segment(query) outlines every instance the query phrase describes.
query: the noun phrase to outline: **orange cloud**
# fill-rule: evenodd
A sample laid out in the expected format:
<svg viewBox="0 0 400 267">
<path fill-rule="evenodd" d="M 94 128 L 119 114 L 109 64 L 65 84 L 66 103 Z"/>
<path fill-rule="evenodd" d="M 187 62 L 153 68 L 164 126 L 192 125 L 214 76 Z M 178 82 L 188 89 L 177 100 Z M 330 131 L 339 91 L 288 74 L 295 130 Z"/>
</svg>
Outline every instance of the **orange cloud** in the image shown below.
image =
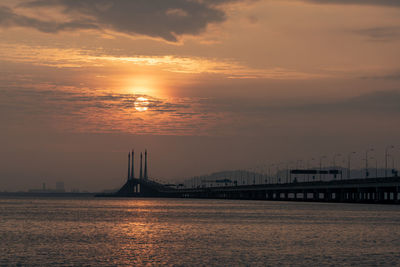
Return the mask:
<svg viewBox="0 0 400 267">
<path fill-rule="evenodd" d="M 268 79 L 308 79 L 325 77 L 321 74 L 300 72 L 299 71 L 280 68 L 256 69 L 243 65 L 236 61 L 232 60 L 221 60 L 206 58 L 194 57 L 160 56 L 142 56 L 122 57 L 105 55 L 100 53 L 81 50 L 71 49 L 64 49 L 40 47 L 34 47 L 22 45 L 18 45 L 0 44 L 0 59 L 15 62 L 22 62 L 40 65 L 60 68 L 89 67 L 110 66 L 110 64 L 138 66 L 154 67 L 161 71 L 186 74 L 213 74 L 222 76 L 233 79 L 253 79 L 257 78 Z"/>
</svg>

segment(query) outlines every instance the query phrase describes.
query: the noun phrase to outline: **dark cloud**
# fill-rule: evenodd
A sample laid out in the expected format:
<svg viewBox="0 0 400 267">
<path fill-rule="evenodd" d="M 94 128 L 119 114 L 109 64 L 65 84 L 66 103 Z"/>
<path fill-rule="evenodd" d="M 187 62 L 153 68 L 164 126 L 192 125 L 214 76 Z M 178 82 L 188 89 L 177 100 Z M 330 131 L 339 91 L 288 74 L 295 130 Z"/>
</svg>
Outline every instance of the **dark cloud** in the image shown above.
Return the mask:
<svg viewBox="0 0 400 267">
<path fill-rule="evenodd" d="M 134 112 L 136 100 L 140 97 L 145 97 L 146 99 L 148 110 L 155 113 L 175 113 L 180 114 L 182 110 L 189 109 L 192 107 L 190 103 L 173 103 L 166 100 L 144 95 L 120 94 L 114 93 L 97 95 L 95 94 L 69 92 L 57 90 L 40 90 L 24 89 L 16 87 L 12 88 L 6 88 L 0 87 L 0 96 L 7 100 L 0 101 L 1 105 L 0 108 L 7 108 L 14 107 L 13 112 L 18 112 L 23 114 L 32 112 L 36 113 L 44 112 L 51 107 L 54 114 L 64 114 L 62 115 L 78 114 L 78 111 L 85 110 L 89 108 L 95 108 L 99 110 L 111 110 L 126 109 Z"/>
<path fill-rule="evenodd" d="M 387 42 L 391 41 L 400 40 L 400 27 L 373 27 L 375 28 L 370 28 L 355 30 L 354 33 L 365 37 L 372 41 Z"/>
<path fill-rule="evenodd" d="M 33 18 L 22 15 L 19 15 L 13 12 L 13 10 L 7 7 L 0 7 L 0 26 L 7 27 L 17 26 L 24 27 L 34 28 L 40 31 L 48 33 L 53 33 L 65 30 L 71 30 L 79 28 L 80 29 L 98 29 L 98 26 L 92 23 L 87 22 L 78 20 L 73 21 L 69 22 L 61 23 L 48 22 Z"/>
<path fill-rule="evenodd" d="M 396 72 L 394 72 L 382 75 L 369 76 L 365 76 L 361 77 L 361 79 L 365 79 L 382 80 L 392 80 L 396 81 L 400 80 L 400 71 Z"/>
<path fill-rule="evenodd" d="M 338 114 L 341 112 L 351 113 L 356 112 L 361 112 L 371 114 L 383 113 L 388 114 L 400 114 L 400 90 L 392 90 L 390 91 L 377 91 L 361 95 L 356 97 L 333 101 L 321 100 L 318 102 L 313 101 L 283 102 L 282 101 L 277 104 L 267 103 L 263 100 L 245 99 L 208 99 L 201 101 L 203 107 L 206 113 L 225 112 L 238 115 L 255 116 L 264 116 L 270 114 L 311 114 L 316 112 L 323 113 L 333 113 Z M 392 78 L 396 77 L 400 80 L 400 75 Z"/>
<path fill-rule="evenodd" d="M 390 91 L 377 91 L 366 94 L 361 95 L 356 97 L 344 100 L 330 103 L 325 103 L 310 105 L 306 105 L 293 108 L 297 110 L 317 112 L 361 112 L 365 114 L 376 114 L 380 113 L 391 114 L 400 114 L 400 91 L 396 90 L 392 90 Z"/>
<path fill-rule="evenodd" d="M 400 91 L 393 90 L 391 91 L 380 91 L 374 92 L 356 97 L 344 102 L 344 104 L 350 107 L 370 109 L 377 111 L 393 111 L 400 112 Z"/>
<path fill-rule="evenodd" d="M 143 35 L 165 39 L 165 40 L 175 42 L 179 36 L 187 34 L 192 35 L 198 34 L 205 30 L 208 24 L 222 22 L 226 19 L 225 12 L 219 7 L 223 4 L 239 1 L 239 0 L 198 1 L 190 0 L 99 0 L 81 0 L 77 1 L 63 0 L 27 0 L 14 9 L 7 7 L 0 7 L 0 24 L 4 27 L 14 26 L 31 27 L 43 32 L 54 33 L 67 30 L 94 29 L 111 30 L 131 35 Z M 34 11 L 38 10 L 45 11 L 51 8 L 57 8 L 68 17 L 68 21 L 60 22 L 40 19 L 21 14 L 22 9 Z"/>
<path fill-rule="evenodd" d="M 312 3 L 321 4 L 337 4 L 356 5 L 370 5 L 398 7 L 400 7 L 400 1 L 396 0 L 303 0 L 303 1 Z"/>
<path fill-rule="evenodd" d="M 75 92 L 63 91 L 56 88 L 43 90 L 36 90 L 32 88 L 23 88 L 14 86 L 4 87 L 0 86 L 0 125 L 6 125 L 8 129 L 17 128 L 21 125 L 34 129 L 39 128 L 54 127 L 69 131 L 107 132 L 112 131 L 150 133 L 154 134 L 179 133 L 184 134 L 200 129 L 205 124 L 209 124 L 211 115 L 198 109 L 196 100 L 180 99 L 168 100 L 145 95 L 111 93 L 97 94 L 89 91 Z M 143 114 L 136 107 L 146 107 L 147 111 Z M 146 98 L 146 104 L 142 104 L 140 98 Z"/>
</svg>

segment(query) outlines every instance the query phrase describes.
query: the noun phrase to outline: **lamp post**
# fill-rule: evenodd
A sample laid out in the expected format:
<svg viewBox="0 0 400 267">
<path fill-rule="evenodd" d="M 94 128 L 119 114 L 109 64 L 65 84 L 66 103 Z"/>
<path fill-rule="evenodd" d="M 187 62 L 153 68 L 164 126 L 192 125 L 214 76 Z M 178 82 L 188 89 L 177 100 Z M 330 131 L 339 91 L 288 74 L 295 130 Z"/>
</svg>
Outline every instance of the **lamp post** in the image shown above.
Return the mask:
<svg viewBox="0 0 400 267">
<path fill-rule="evenodd" d="M 288 161 L 287 164 L 287 174 L 286 174 L 287 176 L 286 183 L 291 183 L 291 172 L 290 174 L 291 170 L 291 165 L 295 162 L 291 161 Z"/>
<path fill-rule="evenodd" d="M 310 161 L 312 162 L 313 160 L 314 162 L 314 158 L 311 159 L 311 160 L 307 160 L 307 168 L 309 172 L 310 167 Z M 308 183 L 310 179 L 310 175 L 308 173 L 307 178 Z"/>
<path fill-rule="evenodd" d="M 320 171 L 321 173 L 322 169 L 322 159 L 326 158 L 326 156 L 321 156 L 320 159 Z M 320 173 L 320 177 L 320 181 L 322 181 L 322 174 Z"/>
<path fill-rule="evenodd" d="M 336 168 L 336 157 L 341 156 L 340 152 L 339 154 L 335 154 L 333 157 L 333 162 L 332 160 L 333 166 L 333 168 Z"/>
<path fill-rule="evenodd" d="M 372 148 L 368 149 L 366 151 L 366 159 L 365 157 L 366 163 L 366 169 L 365 178 L 367 179 L 369 175 L 368 170 L 368 153 L 372 151 L 374 151 L 374 149 Z"/>
<path fill-rule="evenodd" d="M 259 183 L 262 184 L 264 183 L 264 169 L 263 165 L 260 165 L 259 168 Z"/>
<path fill-rule="evenodd" d="M 257 171 L 256 167 L 252 168 L 251 167 L 251 171 L 253 174 L 253 185 L 257 184 L 256 183 L 256 171 Z"/>
<path fill-rule="evenodd" d="M 394 156 L 389 154 L 388 157 L 390 157 L 392 160 L 392 167 L 393 177 L 394 175 L 393 169 L 394 171 L 395 169 L 395 160 Z"/>
<path fill-rule="evenodd" d="M 351 179 L 351 156 L 352 154 L 356 154 L 356 152 L 350 152 L 348 155 L 348 169 L 347 178 L 350 179 Z"/>
<path fill-rule="evenodd" d="M 333 162 L 332 160 L 333 166 L 333 168 L 336 169 L 336 157 L 341 156 L 340 152 L 339 154 L 335 154 L 333 157 Z M 336 173 L 335 175 L 335 180 L 336 178 Z"/>
<path fill-rule="evenodd" d="M 268 179 L 267 168 L 266 169 L 267 163 L 263 163 L 265 164 L 262 164 L 262 180 L 264 177 L 263 183 L 266 184 L 267 184 Z"/>
<path fill-rule="evenodd" d="M 280 171 L 280 165 L 284 163 L 281 163 L 283 162 L 277 164 L 277 184 L 281 182 L 281 178 L 279 173 Z"/>
<path fill-rule="evenodd" d="M 388 159 L 388 153 L 389 149 L 393 149 L 395 147 L 392 145 L 390 145 L 386 147 L 385 150 L 385 177 L 387 177 Z"/>
<path fill-rule="evenodd" d="M 375 178 L 378 178 L 378 163 L 376 158 L 373 157 L 369 158 L 375 160 Z"/>
<path fill-rule="evenodd" d="M 302 162 L 304 161 L 300 160 L 297 160 L 296 163 L 296 168 L 298 169 L 302 166 Z"/>
<path fill-rule="evenodd" d="M 287 162 L 286 165 L 286 183 L 288 183 L 289 177 L 289 166 L 290 162 Z"/>
<path fill-rule="evenodd" d="M 264 184 L 268 184 L 268 172 L 266 171 L 268 171 L 265 165 L 264 165 L 263 169 L 263 173 L 265 177 L 264 178 Z"/>
<path fill-rule="evenodd" d="M 253 169 L 253 184 L 254 186 L 257 182 L 257 176 L 258 168 L 256 165 Z"/>
<path fill-rule="evenodd" d="M 276 166 L 276 184 L 278 184 L 279 169 L 279 167 L 280 163 L 279 162 Z"/>
<path fill-rule="evenodd" d="M 277 171 L 276 176 L 276 184 L 278 184 L 280 180 L 280 173 L 279 175 L 280 169 L 279 168 L 282 163 L 278 163 L 276 166 Z"/>
<path fill-rule="evenodd" d="M 271 184 L 273 179 L 272 178 L 271 172 L 271 168 L 276 164 L 271 164 L 270 166 L 269 164 L 268 171 L 269 181 Z"/>
</svg>

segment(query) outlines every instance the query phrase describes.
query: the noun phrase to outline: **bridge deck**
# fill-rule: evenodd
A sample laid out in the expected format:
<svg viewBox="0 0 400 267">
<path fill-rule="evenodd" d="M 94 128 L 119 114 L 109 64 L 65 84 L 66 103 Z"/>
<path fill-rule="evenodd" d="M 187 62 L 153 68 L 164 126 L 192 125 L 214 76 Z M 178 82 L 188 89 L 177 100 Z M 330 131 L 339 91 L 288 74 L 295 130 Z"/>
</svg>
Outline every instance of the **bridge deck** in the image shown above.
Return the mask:
<svg viewBox="0 0 400 267">
<path fill-rule="evenodd" d="M 342 180 L 326 181 L 289 183 L 281 184 L 264 184 L 194 188 L 174 189 L 155 182 L 150 180 L 131 179 L 113 196 L 148 197 L 175 197 L 198 198 L 244 199 L 273 200 L 308 201 L 347 202 L 382 203 L 399 203 L 400 195 L 400 177 L 381 177 L 383 178 Z"/>
</svg>

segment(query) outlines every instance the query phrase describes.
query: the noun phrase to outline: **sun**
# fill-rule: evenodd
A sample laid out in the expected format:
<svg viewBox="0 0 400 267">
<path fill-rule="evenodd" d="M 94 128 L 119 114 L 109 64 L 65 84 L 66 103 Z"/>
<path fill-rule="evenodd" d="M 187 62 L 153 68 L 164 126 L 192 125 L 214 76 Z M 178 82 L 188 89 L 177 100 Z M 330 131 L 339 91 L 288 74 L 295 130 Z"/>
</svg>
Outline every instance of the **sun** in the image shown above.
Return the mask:
<svg viewBox="0 0 400 267">
<path fill-rule="evenodd" d="M 134 105 L 135 109 L 140 112 L 143 112 L 148 110 L 149 106 L 149 100 L 147 98 L 143 97 L 139 97 L 135 100 Z"/>
</svg>

